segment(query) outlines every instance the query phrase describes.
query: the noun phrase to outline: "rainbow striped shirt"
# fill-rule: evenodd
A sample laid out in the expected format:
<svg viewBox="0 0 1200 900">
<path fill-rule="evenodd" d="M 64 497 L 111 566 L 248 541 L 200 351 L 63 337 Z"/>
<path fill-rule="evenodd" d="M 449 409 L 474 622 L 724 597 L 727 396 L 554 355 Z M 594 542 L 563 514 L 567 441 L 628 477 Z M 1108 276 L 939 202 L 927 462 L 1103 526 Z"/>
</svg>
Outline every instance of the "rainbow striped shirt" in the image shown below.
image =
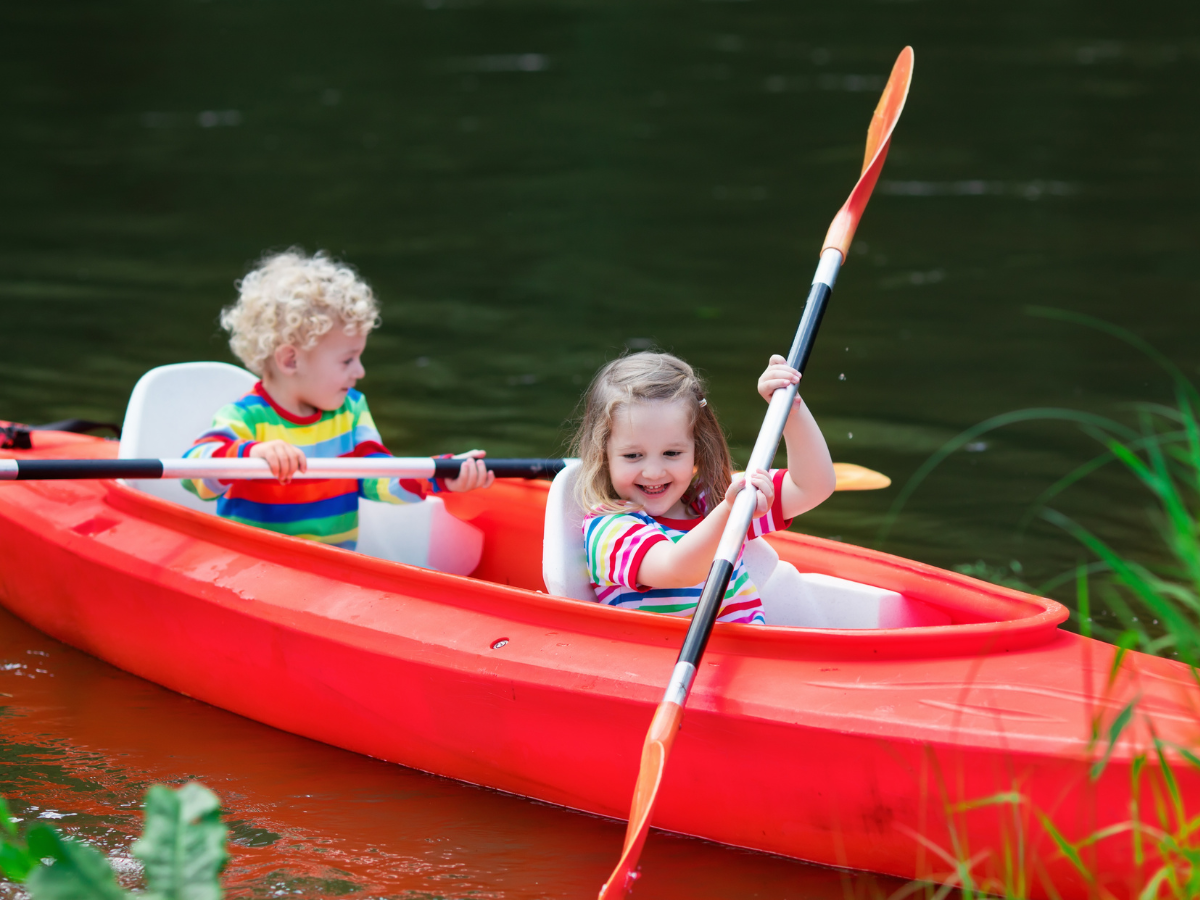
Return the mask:
<svg viewBox="0 0 1200 900">
<path fill-rule="evenodd" d="M 604 604 L 690 618 L 699 600 L 704 583 L 685 588 L 654 589 L 638 584 L 637 577 L 641 562 L 652 546 L 666 540 L 677 542 L 703 518 L 679 519 L 656 518 L 639 511 L 600 514 L 586 517 L 582 525 L 591 580 L 598 601 Z M 765 624 L 761 599 L 739 553 L 717 621 L 750 624 Z M 787 469 L 771 470 L 775 491 L 775 502 L 768 512 L 751 523 L 747 540 L 787 527 L 791 520 L 784 518 L 781 505 L 782 481 Z"/>
<path fill-rule="evenodd" d="M 274 481 L 194 479 L 182 483 L 203 500 L 217 500 L 218 515 L 272 531 L 350 549 L 357 547 L 359 497 L 398 504 L 418 502 L 429 493 L 444 489 L 435 481 L 408 479 L 331 479 L 294 481 L 286 486 Z M 259 382 L 248 394 L 218 410 L 211 426 L 184 455 L 188 458 L 245 457 L 256 443 L 280 439 L 301 448 L 308 458 L 375 457 L 392 455 L 382 443 L 363 394 L 351 389 L 343 405 L 335 411 L 319 411 L 309 416 L 296 416 L 278 405 Z"/>
</svg>

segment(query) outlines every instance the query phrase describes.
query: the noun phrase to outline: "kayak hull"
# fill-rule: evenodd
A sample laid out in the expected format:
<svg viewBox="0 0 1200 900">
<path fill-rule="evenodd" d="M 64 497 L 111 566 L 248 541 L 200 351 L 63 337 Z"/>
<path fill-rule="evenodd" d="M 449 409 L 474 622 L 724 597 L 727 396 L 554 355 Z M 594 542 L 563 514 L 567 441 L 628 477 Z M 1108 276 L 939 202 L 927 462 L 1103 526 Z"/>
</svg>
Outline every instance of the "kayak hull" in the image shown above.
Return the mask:
<svg viewBox="0 0 1200 900">
<path fill-rule="evenodd" d="M 546 596 L 540 575 L 541 520 L 547 485 L 514 481 L 447 501 L 451 511 L 485 532 L 484 558 L 471 578 L 452 576 L 282 537 L 206 516 L 110 482 L 0 483 L 0 603 L 47 634 L 165 687 L 286 731 L 414 768 L 606 816 L 627 815 L 642 742 L 686 629 L 686 621 Z M 1041 811 L 1073 842 L 1129 819 L 1133 760 L 1151 748 L 1150 730 L 1181 746 L 1196 744 L 1200 696 L 1185 666 L 1132 653 L 1112 688 L 1107 686 L 1115 648 L 1057 629 L 1067 612 L 1056 603 L 860 548 L 788 533 L 771 538 L 782 558 L 802 568 L 894 589 L 950 613 L 951 626 L 856 632 L 718 625 L 699 671 L 656 808 L 654 826 L 721 842 L 831 865 L 944 881 L 953 867 L 938 852 L 975 857 L 977 881 L 1003 888 L 1005 852 L 1023 847 L 1027 882 L 1033 895 L 1088 896 L 1091 888 L 1038 822 Z M 1155 870 L 1153 853 L 1139 866 L 1127 833 L 1083 850 L 1107 891 L 1132 897 Z M 1089 740 L 1095 722 L 1105 728 L 1135 693 L 1139 710 L 1096 782 L 1088 771 L 1107 747 Z M 38 434 L 30 457 L 110 455 L 111 443 L 68 435 Z M 1184 799 L 1200 799 L 1200 783 L 1191 767 L 1176 765 Z M 1159 772 L 1149 764 L 1137 796 L 1151 810 Z"/>
</svg>

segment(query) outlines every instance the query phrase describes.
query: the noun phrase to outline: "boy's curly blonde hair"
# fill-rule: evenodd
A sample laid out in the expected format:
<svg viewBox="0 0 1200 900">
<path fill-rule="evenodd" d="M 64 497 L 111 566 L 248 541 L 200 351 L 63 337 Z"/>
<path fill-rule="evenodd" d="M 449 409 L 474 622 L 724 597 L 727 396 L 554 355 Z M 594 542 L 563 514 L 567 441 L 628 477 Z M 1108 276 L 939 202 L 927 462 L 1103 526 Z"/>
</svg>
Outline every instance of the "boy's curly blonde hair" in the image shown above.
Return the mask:
<svg viewBox="0 0 1200 900">
<path fill-rule="evenodd" d="M 221 311 L 220 323 L 230 334 L 230 348 L 249 370 L 261 376 L 277 348 L 289 344 L 303 350 L 311 349 L 321 338 L 339 324 L 349 335 L 368 334 L 380 321 L 378 305 L 372 290 L 349 265 L 332 260 L 322 251 L 308 257 L 299 247 L 267 256 L 237 284 L 240 296 L 235 303 Z"/>
<path fill-rule="evenodd" d="M 732 464 L 727 442 L 710 404 L 705 401 L 705 383 L 689 364 L 669 353 L 641 352 L 621 357 L 605 365 L 595 376 L 584 397 L 582 417 L 572 443 L 572 449 L 581 461 L 581 471 L 576 484 L 576 501 L 588 512 L 612 512 L 640 508 L 618 496 L 609 475 L 608 446 L 614 419 L 625 407 L 638 402 L 684 402 L 688 411 L 695 448 L 696 475 L 684 497 L 685 504 L 701 501 L 710 508 L 721 501 L 731 482 Z"/>
</svg>

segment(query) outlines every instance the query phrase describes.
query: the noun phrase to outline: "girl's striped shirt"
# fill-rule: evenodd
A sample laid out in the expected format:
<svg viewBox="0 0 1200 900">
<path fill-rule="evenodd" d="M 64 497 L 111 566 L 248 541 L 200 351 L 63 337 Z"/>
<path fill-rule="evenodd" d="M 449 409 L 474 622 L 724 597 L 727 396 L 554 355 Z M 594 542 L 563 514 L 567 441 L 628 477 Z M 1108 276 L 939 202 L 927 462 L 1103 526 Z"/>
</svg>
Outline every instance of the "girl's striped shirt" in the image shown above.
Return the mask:
<svg viewBox="0 0 1200 900">
<path fill-rule="evenodd" d="M 284 485 L 275 481 L 194 479 L 183 481 L 184 486 L 203 500 L 216 500 L 219 516 L 280 533 L 350 549 L 356 549 L 359 497 L 398 504 L 412 503 L 444 488 L 437 480 L 411 479 L 344 479 L 300 480 Z M 309 416 L 296 416 L 278 405 L 259 382 L 248 394 L 218 410 L 211 426 L 184 455 L 188 458 L 246 457 L 256 443 L 281 439 L 303 450 L 307 458 L 364 457 L 390 456 L 376 428 L 364 396 L 351 388 L 342 407 L 334 411 L 319 411 Z"/>
<path fill-rule="evenodd" d="M 681 519 L 656 518 L 639 511 L 598 514 L 585 518 L 582 525 L 592 586 L 599 602 L 609 605 L 683 617 L 691 616 L 699 600 L 704 583 L 685 588 L 649 588 L 638 583 L 637 578 L 641 563 L 650 548 L 666 539 L 676 543 L 703 518 Z M 761 599 L 739 553 L 717 621 L 765 625 Z M 788 527 L 792 520 L 784 518 L 781 505 L 782 481 L 788 470 L 771 470 L 776 499 L 768 512 L 751 523 L 747 540 Z"/>
</svg>

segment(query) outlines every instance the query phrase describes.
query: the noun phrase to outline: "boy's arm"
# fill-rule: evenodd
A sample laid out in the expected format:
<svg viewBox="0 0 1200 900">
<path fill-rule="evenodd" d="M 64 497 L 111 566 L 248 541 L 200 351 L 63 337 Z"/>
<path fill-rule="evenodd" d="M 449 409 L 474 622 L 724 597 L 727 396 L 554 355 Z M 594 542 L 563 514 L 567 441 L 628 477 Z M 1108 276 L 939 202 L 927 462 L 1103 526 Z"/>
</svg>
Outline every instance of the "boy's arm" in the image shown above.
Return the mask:
<svg viewBox="0 0 1200 900">
<path fill-rule="evenodd" d="M 366 499 L 395 504 L 405 504 L 419 502 L 429 495 L 446 490 L 446 484 L 440 479 L 379 479 L 359 479 L 359 494 Z M 354 446 L 351 456 L 370 458 L 393 456 L 383 444 L 364 397 L 360 394 L 355 398 Z"/>
<path fill-rule="evenodd" d="M 218 410 L 214 418 L 212 427 L 197 438 L 193 445 L 183 455 L 185 459 L 246 457 L 258 442 L 254 440 L 253 427 L 246 421 L 242 407 L 236 404 L 230 404 Z M 185 488 L 203 500 L 213 500 L 222 495 L 228 490 L 230 483 L 211 479 L 186 479 L 181 482 Z"/>
</svg>

